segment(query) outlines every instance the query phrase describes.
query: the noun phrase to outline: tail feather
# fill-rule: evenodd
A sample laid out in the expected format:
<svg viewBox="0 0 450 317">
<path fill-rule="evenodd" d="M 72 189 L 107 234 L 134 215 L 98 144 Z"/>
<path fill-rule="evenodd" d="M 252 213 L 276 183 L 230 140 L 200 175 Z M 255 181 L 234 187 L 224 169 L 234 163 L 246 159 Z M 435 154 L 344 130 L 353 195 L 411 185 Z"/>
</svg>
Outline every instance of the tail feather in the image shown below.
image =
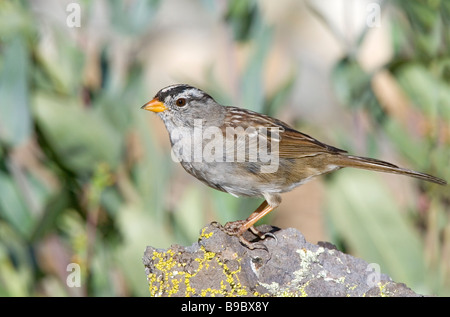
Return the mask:
<svg viewBox="0 0 450 317">
<path fill-rule="evenodd" d="M 347 155 L 340 155 L 336 164 L 341 167 L 352 167 L 381 172 L 400 174 L 409 176 L 424 180 L 438 184 L 442 185 L 446 185 L 448 183 L 444 180 L 433 176 L 428 174 L 415 171 L 399 167 L 393 164 L 383 161 L 375 159 L 363 157 Z"/>
</svg>

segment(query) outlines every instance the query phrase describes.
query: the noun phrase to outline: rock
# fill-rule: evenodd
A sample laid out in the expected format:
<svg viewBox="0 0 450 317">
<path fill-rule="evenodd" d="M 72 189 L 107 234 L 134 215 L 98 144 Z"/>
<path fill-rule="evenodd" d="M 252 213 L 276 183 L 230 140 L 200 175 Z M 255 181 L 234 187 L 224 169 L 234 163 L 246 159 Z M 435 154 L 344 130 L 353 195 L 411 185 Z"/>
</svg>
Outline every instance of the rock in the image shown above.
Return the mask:
<svg viewBox="0 0 450 317">
<path fill-rule="evenodd" d="M 267 225 L 257 227 L 260 231 L 273 233 L 277 239 L 269 237 L 259 243 L 257 248 L 251 250 L 241 244 L 238 239 L 222 232 L 216 225 L 211 224 L 202 229 L 198 242 L 188 247 L 175 245 L 168 249 L 158 249 L 147 247 L 143 260 L 145 267 L 151 296 L 422 296 L 415 293 L 404 284 L 393 282 L 389 276 L 379 273 L 374 266 L 360 259 L 340 252 L 330 243 L 310 244 L 298 230 L 291 228 L 281 230 Z M 248 232 L 246 238 L 251 240 L 257 237 Z"/>
</svg>

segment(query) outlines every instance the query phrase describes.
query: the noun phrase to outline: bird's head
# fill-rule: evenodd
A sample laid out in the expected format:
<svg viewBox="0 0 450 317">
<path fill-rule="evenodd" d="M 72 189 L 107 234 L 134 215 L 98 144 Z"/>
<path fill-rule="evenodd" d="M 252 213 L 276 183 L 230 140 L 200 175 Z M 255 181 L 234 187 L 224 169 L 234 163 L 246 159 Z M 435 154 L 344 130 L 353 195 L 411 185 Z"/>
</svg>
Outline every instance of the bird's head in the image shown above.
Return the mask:
<svg viewBox="0 0 450 317">
<path fill-rule="evenodd" d="M 169 130 L 169 126 L 193 126 L 195 120 L 200 120 L 212 123 L 216 120 L 222 119 L 223 107 L 214 100 L 210 95 L 199 89 L 186 84 L 176 84 L 164 88 L 159 91 L 152 100 L 141 107 L 143 109 L 154 112 L 161 117 Z"/>
</svg>

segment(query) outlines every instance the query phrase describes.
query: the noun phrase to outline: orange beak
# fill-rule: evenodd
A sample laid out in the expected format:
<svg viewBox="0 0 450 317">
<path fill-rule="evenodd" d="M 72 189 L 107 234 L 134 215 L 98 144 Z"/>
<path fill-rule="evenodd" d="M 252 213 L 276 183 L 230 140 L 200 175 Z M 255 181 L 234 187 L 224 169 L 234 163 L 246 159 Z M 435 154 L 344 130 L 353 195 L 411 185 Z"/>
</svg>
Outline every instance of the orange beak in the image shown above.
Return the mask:
<svg viewBox="0 0 450 317">
<path fill-rule="evenodd" d="M 154 112 L 162 112 L 168 109 L 164 103 L 160 101 L 156 98 L 153 99 L 141 107 L 141 109 L 142 109 Z"/>
</svg>

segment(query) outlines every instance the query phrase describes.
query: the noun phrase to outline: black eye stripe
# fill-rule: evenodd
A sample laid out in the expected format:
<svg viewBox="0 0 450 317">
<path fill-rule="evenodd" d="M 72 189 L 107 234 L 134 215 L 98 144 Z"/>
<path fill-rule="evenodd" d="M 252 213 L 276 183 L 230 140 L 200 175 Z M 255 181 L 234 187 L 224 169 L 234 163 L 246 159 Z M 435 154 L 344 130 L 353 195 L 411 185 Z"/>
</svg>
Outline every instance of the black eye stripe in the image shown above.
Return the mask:
<svg viewBox="0 0 450 317">
<path fill-rule="evenodd" d="M 191 101 L 196 100 L 205 102 L 209 99 L 213 99 L 211 96 L 201 90 L 186 84 L 177 85 L 169 86 L 160 90 L 155 96 L 158 100 L 169 103 L 172 102 L 179 107 L 183 107 L 185 105 L 178 105 L 177 102 L 178 99 L 185 99 L 187 105 L 188 100 Z M 190 89 L 193 92 L 189 92 Z"/>
<path fill-rule="evenodd" d="M 172 88 L 165 91 L 164 90 L 164 89 L 159 92 L 157 96 L 159 99 L 160 100 L 164 100 L 169 96 L 176 96 L 180 94 L 185 91 L 185 90 L 194 88 L 194 87 L 187 85 L 177 85 Z"/>
</svg>

